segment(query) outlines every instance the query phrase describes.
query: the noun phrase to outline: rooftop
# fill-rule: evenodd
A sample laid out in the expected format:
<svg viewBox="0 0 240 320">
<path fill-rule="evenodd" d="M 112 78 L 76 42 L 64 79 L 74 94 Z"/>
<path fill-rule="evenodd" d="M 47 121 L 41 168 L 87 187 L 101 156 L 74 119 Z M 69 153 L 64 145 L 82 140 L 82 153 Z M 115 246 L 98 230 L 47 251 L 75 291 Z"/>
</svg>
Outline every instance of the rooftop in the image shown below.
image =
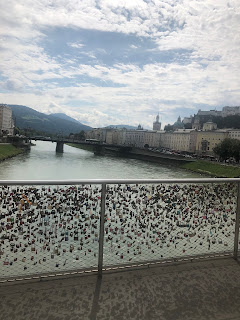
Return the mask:
<svg viewBox="0 0 240 320">
<path fill-rule="evenodd" d="M 60 279 L 45 280 L 40 282 L 24 282 L 1 284 L 0 289 L 1 320 L 35 319 L 140 319 L 183 320 L 204 320 L 208 319 L 235 320 L 240 319 L 240 264 L 231 258 L 183 263 L 118 272 L 104 273 L 102 279 L 98 278 L 96 274 Z"/>
</svg>

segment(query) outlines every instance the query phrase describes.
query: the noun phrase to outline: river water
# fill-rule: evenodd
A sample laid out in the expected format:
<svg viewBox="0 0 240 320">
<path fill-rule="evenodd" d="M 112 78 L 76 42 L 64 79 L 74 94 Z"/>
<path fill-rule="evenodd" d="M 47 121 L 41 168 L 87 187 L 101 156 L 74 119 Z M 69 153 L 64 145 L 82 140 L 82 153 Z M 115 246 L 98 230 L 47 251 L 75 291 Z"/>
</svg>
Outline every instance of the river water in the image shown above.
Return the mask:
<svg viewBox="0 0 240 320">
<path fill-rule="evenodd" d="M 64 154 L 59 154 L 55 153 L 56 143 L 37 141 L 36 146 L 32 146 L 30 151 L 7 160 L 0 163 L 0 179 L 5 180 L 28 180 L 26 179 L 34 180 L 45 179 L 49 180 L 54 179 L 120 179 L 132 179 L 142 178 L 151 179 L 186 178 L 201 177 L 196 173 L 191 173 L 186 170 L 171 166 L 133 159 L 128 159 L 111 156 L 95 156 L 93 152 L 88 151 L 64 145 Z"/>
</svg>

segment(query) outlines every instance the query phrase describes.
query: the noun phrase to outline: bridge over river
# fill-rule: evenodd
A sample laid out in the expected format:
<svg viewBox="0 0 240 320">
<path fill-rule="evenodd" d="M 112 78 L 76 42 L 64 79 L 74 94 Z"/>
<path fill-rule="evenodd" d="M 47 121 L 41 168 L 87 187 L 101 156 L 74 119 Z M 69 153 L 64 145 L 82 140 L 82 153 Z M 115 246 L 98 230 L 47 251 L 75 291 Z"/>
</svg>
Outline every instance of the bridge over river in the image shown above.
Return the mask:
<svg viewBox="0 0 240 320">
<path fill-rule="evenodd" d="M 175 163 L 192 162 L 196 159 L 188 159 L 183 156 L 179 155 L 171 154 L 171 155 L 158 152 L 151 151 L 147 149 L 143 149 L 130 146 L 119 145 L 115 144 L 109 144 L 103 143 L 99 141 L 91 141 L 85 140 L 87 141 L 73 139 L 63 138 L 33 137 L 29 137 L 30 140 L 56 142 L 56 153 L 63 153 L 63 149 L 64 143 L 68 143 L 85 146 L 90 146 L 95 155 L 102 155 L 109 154 L 124 157 L 154 162 L 159 162 L 168 163 L 170 162 Z"/>
<path fill-rule="evenodd" d="M 63 152 L 63 149 L 64 143 L 72 143 L 80 145 L 91 146 L 95 154 L 103 155 L 105 154 L 105 150 L 111 148 L 116 151 L 121 152 L 131 151 L 132 147 L 124 146 L 113 144 L 105 144 L 98 141 L 86 141 L 73 139 L 63 138 L 57 138 L 33 137 L 29 137 L 30 140 L 41 141 L 45 141 L 56 142 L 56 152 L 61 153 Z"/>
</svg>

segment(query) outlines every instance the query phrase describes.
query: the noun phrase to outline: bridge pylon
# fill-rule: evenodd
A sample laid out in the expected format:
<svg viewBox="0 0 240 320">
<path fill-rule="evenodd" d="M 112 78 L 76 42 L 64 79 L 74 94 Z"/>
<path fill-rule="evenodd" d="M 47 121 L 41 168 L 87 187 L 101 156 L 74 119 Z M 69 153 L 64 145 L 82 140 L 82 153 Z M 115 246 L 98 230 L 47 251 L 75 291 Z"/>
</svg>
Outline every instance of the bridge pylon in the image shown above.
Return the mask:
<svg viewBox="0 0 240 320">
<path fill-rule="evenodd" d="M 63 153 L 63 148 L 64 142 L 60 141 L 57 141 L 56 144 L 56 153 Z"/>
</svg>

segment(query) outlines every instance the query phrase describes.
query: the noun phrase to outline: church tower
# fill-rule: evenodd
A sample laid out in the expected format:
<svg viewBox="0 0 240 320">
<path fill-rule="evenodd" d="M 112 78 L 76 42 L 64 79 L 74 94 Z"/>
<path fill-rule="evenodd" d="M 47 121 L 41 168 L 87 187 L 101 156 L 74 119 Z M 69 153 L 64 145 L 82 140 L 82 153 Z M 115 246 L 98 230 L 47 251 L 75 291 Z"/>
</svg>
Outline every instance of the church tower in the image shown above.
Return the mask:
<svg viewBox="0 0 240 320">
<path fill-rule="evenodd" d="M 159 121 L 159 113 L 156 117 L 156 121 L 154 122 L 153 123 L 153 130 L 158 131 L 162 130 L 161 129 L 161 123 Z"/>
</svg>

